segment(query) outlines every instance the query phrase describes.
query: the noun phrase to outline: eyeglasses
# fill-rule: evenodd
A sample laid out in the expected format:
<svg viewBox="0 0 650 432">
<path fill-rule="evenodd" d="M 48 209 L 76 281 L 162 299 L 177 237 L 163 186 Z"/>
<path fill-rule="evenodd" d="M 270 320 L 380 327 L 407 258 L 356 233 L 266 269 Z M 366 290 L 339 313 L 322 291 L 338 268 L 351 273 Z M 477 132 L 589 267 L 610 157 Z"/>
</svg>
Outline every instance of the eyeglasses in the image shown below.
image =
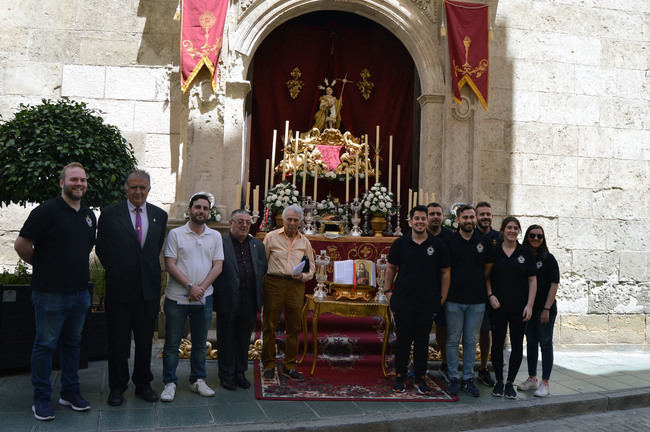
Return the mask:
<svg viewBox="0 0 650 432">
<path fill-rule="evenodd" d="M 234 222 L 239 225 L 250 225 L 252 224 L 251 220 L 236 220 L 232 222 Z"/>
<path fill-rule="evenodd" d="M 544 235 L 542 234 L 529 233 L 528 237 L 531 239 L 537 239 L 542 240 L 544 237 Z"/>
</svg>

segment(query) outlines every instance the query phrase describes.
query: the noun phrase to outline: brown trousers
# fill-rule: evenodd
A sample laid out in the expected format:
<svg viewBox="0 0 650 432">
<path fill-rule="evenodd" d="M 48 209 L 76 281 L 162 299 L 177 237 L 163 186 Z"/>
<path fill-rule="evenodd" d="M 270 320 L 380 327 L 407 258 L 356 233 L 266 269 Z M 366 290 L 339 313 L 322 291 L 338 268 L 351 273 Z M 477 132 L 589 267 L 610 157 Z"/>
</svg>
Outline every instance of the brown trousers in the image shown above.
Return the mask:
<svg viewBox="0 0 650 432">
<path fill-rule="evenodd" d="M 288 371 L 296 368 L 296 358 L 298 353 L 299 337 L 301 329 L 301 315 L 304 302 L 304 295 L 305 287 L 303 282 L 293 279 L 287 279 L 270 275 L 266 275 L 264 283 L 264 292 L 262 326 L 263 338 L 262 359 L 264 371 L 275 367 L 276 357 L 275 339 L 277 326 L 280 320 L 281 314 L 284 308 L 286 343 L 283 364 Z"/>
</svg>

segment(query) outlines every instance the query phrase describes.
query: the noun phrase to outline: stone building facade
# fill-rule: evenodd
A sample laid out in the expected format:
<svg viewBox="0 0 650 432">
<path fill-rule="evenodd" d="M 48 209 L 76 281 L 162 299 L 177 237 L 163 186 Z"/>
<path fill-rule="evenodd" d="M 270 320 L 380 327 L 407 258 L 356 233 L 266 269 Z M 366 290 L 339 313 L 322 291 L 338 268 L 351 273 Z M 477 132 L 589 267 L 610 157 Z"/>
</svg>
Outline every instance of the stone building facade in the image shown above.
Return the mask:
<svg viewBox="0 0 650 432">
<path fill-rule="evenodd" d="M 248 148 L 246 96 L 250 93 L 250 67 L 257 48 L 268 34 L 287 20 L 318 10 L 335 10 L 357 14 L 381 24 L 400 40 L 412 56 L 419 78 L 420 187 L 436 192 L 440 202 L 490 200 L 498 220 L 507 213 L 519 216 L 524 226 L 541 223 L 562 271 L 556 340 L 565 344 L 647 344 L 650 340 L 649 162 L 650 158 L 650 3 L 616 0 L 488 0 L 494 38 L 490 43 L 490 78 L 489 111 L 484 111 L 474 96 L 464 92 L 460 106 L 451 97 L 446 39 L 440 37 L 441 0 L 231 0 L 226 23 L 217 95 L 211 92 L 205 70 L 187 94 L 181 95 L 178 70 L 180 23 L 172 20 L 178 4 L 177 0 L 25 0 L 18 2 L 3 0 L 0 16 L 5 24 L 0 32 L 0 115 L 9 120 L 19 103 L 38 103 L 41 98 L 71 97 L 103 111 L 107 122 L 116 125 L 134 146 L 139 163 L 153 174 L 150 200 L 169 209 L 172 217 L 180 217 L 190 192 L 210 189 L 225 212 L 235 205 L 232 185 L 248 179 Z M 0 209 L 0 264 L 9 268 L 18 260 L 11 246 L 29 210 L 14 206 Z"/>
</svg>

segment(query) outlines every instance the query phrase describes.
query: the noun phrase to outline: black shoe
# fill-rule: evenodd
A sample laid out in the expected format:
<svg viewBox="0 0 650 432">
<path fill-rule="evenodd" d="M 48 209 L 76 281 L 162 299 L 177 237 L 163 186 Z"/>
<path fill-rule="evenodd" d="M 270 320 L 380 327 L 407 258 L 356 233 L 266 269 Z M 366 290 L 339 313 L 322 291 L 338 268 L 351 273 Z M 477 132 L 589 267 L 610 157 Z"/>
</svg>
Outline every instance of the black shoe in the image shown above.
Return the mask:
<svg viewBox="0 0 650 432">
<path fill-rule="evenodd" d="M 461 389 L 465 392 L 469 394 L 474 397 L 480 397 L 480 392 L 473 382 L 473 379 L 469 379 L 467 380 L 463 380 L 461 384 Z"/>
<path fill-rule="evenodd" d="M 299 372 L 295 369 L 293 369 L 289 370 L 283 367 L 281 374 L 285 376 L 294 381 L 299 382 L 304 382 L 305 380 L 304 376 Z"/>
<path fill-rule="evenodd" d="M 479 369 L 478 376 L 478 380 L 485 385 L 489 387 L 493 387 L 495 385 L 495 381 L 492 378 L 488 369 L 484 368 L 485 369 Z"/>
<path fill-rule="evenodd" d="M 273 368 L 268 369 L 264 370 L 263 374 L 263 378 L 268 380 L 276 378 L 275 377 L 275 369 Z"/>
<path fill-rule="evenodd" d="M 107 403 L 111 406 L 119 406 L 123 404 L 124 400 L 122 391 L 114 389 L 112 389 L 109 394 L 107 401 Z"/>
<path fill-rule="evenodd" d="M 459 382 L 457 378 L 450 378 L 449 384 L 447 389 L 449 393 L 453 395 L 457 395 L 458 394 L 459 386 Z"/>
<path fill-rule="evenodd" d="M 250 382 L 246 379 L 245 375 L 243 373 L 241 374 L 236 375 L 235 380 L 235 384 L 239 387 L 243 389 L 247 389 L 251 386 Z"/>
<path fill-rule="evenodd" d="M 416 389 L 418 394 L 425 395 L 430 395 L 431 391 L 431 388 L 427 385 L 424 377 L 420 377 L 422 378 L 416 379 L 414 385 Z"/>
<path fill-rule="evenodd" d="M 502 382 L 497 382 L 494 387 L 492 391 L 492 396 L 497 397 L 503 397 L 504 395 L 504 383 Z"/>
<path fill-rule="evenodd" d="M 508 382 L 505 386 L 505 390 L 504 392 L 505 398 L 510 399 L 517 399 L 517 392 L 516 392 L 512 383 Z"/>
<path fill-rule="evenodd" d="M 227 390 L 232 391 L 236 390 L 237 386 L 236 385 L 232 380 L 228 379 L 220 379 L 221 387 L 222 387 Z"/>
<path fill-rule="evenodd" d="M 393 388 L 393 392 L 398 393 L 403 393 L 406 391 L 405 386 L 405 378 L 401 375 L 397 374 Z"/>
<path fill-rule="evenodd" d="M 142 399 L 147 402 L 152 402 L 150 403 L 156 402 L 159 400 L 158 396 L 153 390 L 150 385 L 146 385 L 135 390 L 135 394 Z"/>
</svg>

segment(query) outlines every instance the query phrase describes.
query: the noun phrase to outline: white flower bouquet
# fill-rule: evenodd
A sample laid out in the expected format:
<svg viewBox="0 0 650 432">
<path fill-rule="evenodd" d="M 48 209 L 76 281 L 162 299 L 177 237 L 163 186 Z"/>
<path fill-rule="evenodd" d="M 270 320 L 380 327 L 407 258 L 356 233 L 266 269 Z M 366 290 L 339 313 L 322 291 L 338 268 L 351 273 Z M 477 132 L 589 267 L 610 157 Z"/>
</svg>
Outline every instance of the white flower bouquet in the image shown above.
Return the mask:
<svg viewBox="0 0 650 432">
<path fill-rule="evenodd" d="M 394 194 L 391 192 L 384 186 L 380 183 L 376 183 L 370 190 L 365 193 L 362 202 L 362 213 L 369 215 L 378 215 L 386 217 L 390 217 L 396 213 L 396 207 L 394 201 Z"/>
<path fill-rule="evenodd" d="M 291 183 L 286 181 L 277 184 L 270 189 L 267 194 L 264 201 L 265 205 L 274 212 L 280 211 L 292 204 L 298 204 L 298 199 L 299 193 L 296 187 Z"/>
<path fill-rule="evenodd" d="M 327 197 L 316 204 L 316 209 L 319 215 L 324 216 L 335 216 L 337 217 L 343 214 L 344 210 L 338 201 L 338 199 L 332 200 L 331 194 L 328 194 Z"/>
</svg>

